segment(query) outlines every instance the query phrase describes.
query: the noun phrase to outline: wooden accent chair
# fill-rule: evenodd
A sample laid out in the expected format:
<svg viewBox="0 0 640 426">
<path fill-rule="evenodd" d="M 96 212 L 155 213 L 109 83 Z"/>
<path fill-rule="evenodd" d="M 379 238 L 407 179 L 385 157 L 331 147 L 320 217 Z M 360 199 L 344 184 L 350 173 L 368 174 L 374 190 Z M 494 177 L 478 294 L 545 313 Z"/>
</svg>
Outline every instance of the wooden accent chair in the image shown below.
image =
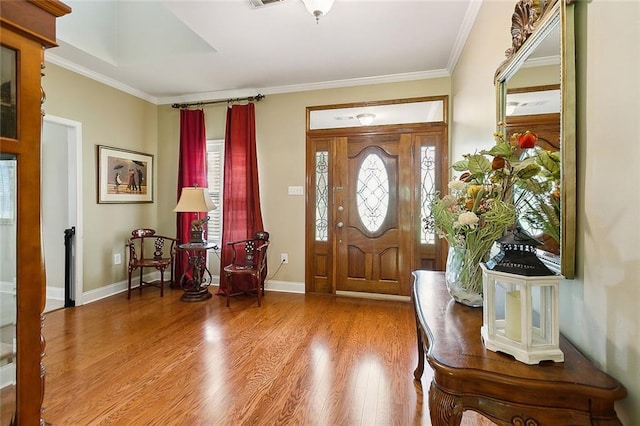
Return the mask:
<svg viewBox="0 0 640 426">
<path fill-rule="evenodd" d="M 164 278 L 164 272 L 169 267 L 171 275 L 169 279 L 173 280 L 174 274 L 174 262 L 177 245 L 177 239 L 160 235 L 156 235 L 155 230 L 147 228 L 140 228 L 133 231 L 127 243 L 129 250 L 128 277 L 128 292 L 127 297 L 129 300 L 131 293 L 132 274 L 136 269 L 140 269 L 140 280 L 139 289 L 141 294 L 143 286 L 150 286 L 159 287 L 161 297 L 163 296 Z M 143 272 L 144 268 L 154 268 L 160 272 L 160 281 L 146 282 L 143 278 Z M 153 249 L 153 255 L 145 258 L 145 246 L 149 249 Z"/>
<path fill-rule="evenodd" d="M 258 305 L 260 308 L 264 294 L 264 284 L 267 273 L 267 249 L 269 245 L 269 232 L 260 231 L 255 234 L 253 238 L 226 243 L 231 246 L 233 253 L 231 264 L 224 267 L 224 271 L 226 279 L 226 287 L 225 291 L 226 299 L 226 306 L 229 307 L 230 301 L 230 297 L 233 291 L 233 283 L 234 277 L 247 277 L 254 286 L 251 290 L 255 290 L 258 298 Z"/>
</svg>

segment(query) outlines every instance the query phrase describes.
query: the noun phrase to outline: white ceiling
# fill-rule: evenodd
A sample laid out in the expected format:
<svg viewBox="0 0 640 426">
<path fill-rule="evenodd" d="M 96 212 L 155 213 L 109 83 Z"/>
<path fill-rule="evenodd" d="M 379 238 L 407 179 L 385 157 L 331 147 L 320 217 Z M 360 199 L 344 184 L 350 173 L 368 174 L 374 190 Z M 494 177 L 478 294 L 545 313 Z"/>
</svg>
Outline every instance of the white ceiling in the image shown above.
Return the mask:
<svg viewBox="0 0 640 426">
<path fill-rule="evenodd" d="M 46 60 L 158 104 L 200 101 L 332 87 L 443 76 L 449 76 L 454 67 L 483 0 L 336 0 L 331 11 L 317 23 L 300 0 L 289 0 L 255 9 L 247 0 L 128 0 L 68 0 L 72 13 L 59 19 L 57 25 L 59 47 L 47 51 Z M 509 22 L 504 22 L 504 29 L 509 32 Z"/>
</svg>

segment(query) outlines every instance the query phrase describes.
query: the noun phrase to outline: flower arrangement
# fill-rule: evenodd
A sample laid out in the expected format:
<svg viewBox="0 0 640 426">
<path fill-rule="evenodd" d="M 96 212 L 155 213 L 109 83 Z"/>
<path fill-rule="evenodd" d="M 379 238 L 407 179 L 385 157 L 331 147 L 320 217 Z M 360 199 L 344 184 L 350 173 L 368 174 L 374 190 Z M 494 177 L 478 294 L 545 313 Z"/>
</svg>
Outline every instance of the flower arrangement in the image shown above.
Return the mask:
<svg viewBox="0 0 640 426">
<path fill-rule="evenodd" d="M 492 244 L 502 236 L 508 227 L 514 225 L 519 205 L 529 203 L 532 211 L 535 203 L 531 198 L 531 193 L 544 192 L 548 185 L 541 183 L 541 179 L 537 177 L 543 170 L 538 163 L 536 155 L 521 159 L 516 155 L 523 150 L 535 147 L 538 135 L 528 131 L 521 134 L 516 133 L 507 141 L 501 132 L 494 135 L 496 143 L 491 149 L 464 155 L 462 159 L 452 165 L 453 170 L 462 174 L 448 184 L 449 194 L 442 197 L 437 196 L 432 205 L 432 217 L 425 219 L 425 226 L 436 231 L 440 238 L 446 239 L 450 247 L 450 255 L 447 262 L 458 262 L 460 281 L 469 292 L 481 293 L 482 286 L 480 262 L 487 261 Z M 452 251 L 460 254 L 452 259 Z M 513 191 L 516 187 L 523 191 Z"/>
</svg>

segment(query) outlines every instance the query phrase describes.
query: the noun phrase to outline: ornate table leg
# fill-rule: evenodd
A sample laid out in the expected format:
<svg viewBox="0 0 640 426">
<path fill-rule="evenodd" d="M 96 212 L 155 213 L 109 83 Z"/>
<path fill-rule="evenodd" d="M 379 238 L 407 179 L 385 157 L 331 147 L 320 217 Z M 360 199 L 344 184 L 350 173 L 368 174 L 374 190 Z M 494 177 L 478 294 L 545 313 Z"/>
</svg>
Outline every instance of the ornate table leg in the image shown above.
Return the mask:
<svg viewBox="0 0 640 426">
<path fill-rule="evenodd" d="M 461 422 L 463 414 L 463 408 L 461 399 L 450 394 L 444 392 L 432 381 L 429 391 L 429 408 L 431 421 L 434 426 L 459 426 Z"/>
<path fill-rule="evenodd" d="M 181 298 L 182 301 L 193 302 L 206 300 L 212 297 L 208 289 L 211 282 L 211 274 L 206 265 L 206 250 L 193 250 L 193 252 L 187 251 L 188 263 L 191 268 L 192 277 L 189 281 L 187 274 L 183 274 L 180 280 L 180 285 L 185 291 Z"/>
<path fill-rule="evenodd" d="M 416 324 L 417 324 L 416 328 L 418 352 L 418 364 L 414 372 L 414 376 L 415 380 L 420 381 L 424 371 L 424 364 L 425 354 L 424 345 L 421 328 L 418 324 L 418 321 L 416 317 Z"/>
</svg>

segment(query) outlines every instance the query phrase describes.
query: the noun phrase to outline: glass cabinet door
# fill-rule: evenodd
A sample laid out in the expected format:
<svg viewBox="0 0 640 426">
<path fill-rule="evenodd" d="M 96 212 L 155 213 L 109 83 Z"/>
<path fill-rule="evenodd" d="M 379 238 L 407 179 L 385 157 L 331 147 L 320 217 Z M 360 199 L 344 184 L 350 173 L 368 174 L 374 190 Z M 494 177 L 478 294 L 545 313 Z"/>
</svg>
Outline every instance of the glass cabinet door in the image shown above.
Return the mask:
<svg viewBox="0 0 640 426">
<path fill-rule="evenodd" d="M 13 424 L 16 412 L 16 353 L 17 295 L 16 264 L 16 172 L 17 164 L 15 155 L 7 154 L 0 154 L 0 426 Z"/>
<path fill-rule="evenodd" d="M 0 53 L 0 67 L 1 71 L 0 86 L 0 137 L 17 139 L 17 98 L 16 94 L 17 88 L 16 60 L 17 54 L 15 50 L 2 46 Z"/>
</svg>

